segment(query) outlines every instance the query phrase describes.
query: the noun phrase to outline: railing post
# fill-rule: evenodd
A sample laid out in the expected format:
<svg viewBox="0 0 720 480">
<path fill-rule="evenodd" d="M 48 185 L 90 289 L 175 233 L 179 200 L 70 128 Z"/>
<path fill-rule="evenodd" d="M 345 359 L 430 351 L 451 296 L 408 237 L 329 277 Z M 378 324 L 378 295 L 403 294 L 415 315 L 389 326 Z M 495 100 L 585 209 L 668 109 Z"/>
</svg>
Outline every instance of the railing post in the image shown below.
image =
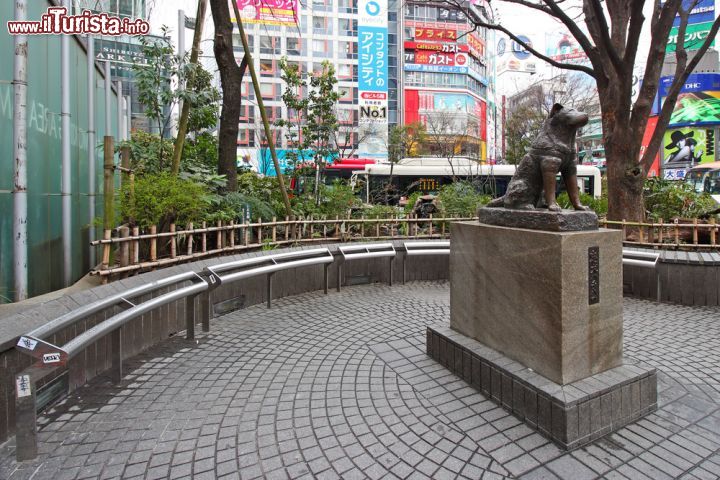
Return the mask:
<svg viewBox="0 0 720 480">
<path fill-rule="evenodd" d="M 229 232 L 229 247 L 234 250 L 235 242 L 235 235 L 234 222 L 232 219 L 229 224 L 230 227 Z"/>
<path fill-rule="evenodd" d="M 624 241 L 627 239 L 626 230 L 626 220 L 624 219 L 622 219 L 622 228 L 621 226 L 622 232 L 622 241 Z"/>
<path fill-rule="evenodd" d="M 122 362 L 123 358 L 122 345 L 122 328 L 118 328 L 111 333 L 111 348 L 112 352 L 111 365 L 111 379 L 114 384 L 118 384 L 122 381 L 123 371 Z"/>
<path fill-rule="evenodd" d="M 15 392 L 16 445 L 16 460 L 19 462 L 36 458 L 38 453 L 37 439 L 36 396 L 36 386 L 32 374 L 22 372 L 15 376 L 16 385 Z"/>
<path fill-rule="evenodd" d="M 206 233 L 207 228 L 207 224 L 204 220 L 202 223 L 202 229 L 203 231 L 201 237 L 201 248 L 203 253 L 207 252 L 207 231 Z"/>
<path fill-rule="evenodd" d="M 674 230 L 675 242 L 676 246 L 679 246 L 680 245 L 679 236 L 679 221 L 676 217 L 674 220 Z"/>
<path fill-rule="evenodd" d="M 128 266 L 130 262 L 130 253 L 129 248 L 130 244 L 126 241 L 121 241 L 118 248 L 119 252 L 119 266 L 124 267 Z M 129 236 L 130 230 L 128 226 L 123 226 L 118 229 L 120 239 L 125 239 Z M 125 277 L 127 273 L 124 273 L 120 276 Z"/>
<path fill-rule="evenodd" d="M 103 250 L 102 263 L 101 268 L 104 270 L 108 269 L 109 267 L 111 252 L 111 243 L 103 243 Z M 111 240 L 112 236 L 112 233 L 110 229 L 105 229 L 103 239 L 106 240 Z"/>
<path fill-rule="evenodd" d="M 287 215 L 285 218 L 286 225 L 285 226 L 285 241 L 286 243 L 289 239 L 290 230 L 291 226 L 289 222 L 289 218 Z"/>
<path fill-rule="evenodd" d="M 404 286 L 406 282 L 406 269 L 407 253 L 407 249 L 406 249 L 403 255 L 402 272 L 402 282 Z"/>
<path fill-rule="evenodd" d="M 340 292 L 341 290 L 342 267 L 342 263 L 343 263 L 342 259 L 338 256 L 337 273 L 337 292 Z"/>
<path fill-rule="evenodd" d="M 392 286 L 393 284 L 393 262 L 395 257 L 389 257 L 389 286 Z"/>
<path fill-rule="evenodd" d="M 658 243 L 662 244 L 663 242 L 663 219 L 661 218 L 659 218 L 659 232 Z"/>
<path fill-rule="evenodd" d="M 208 290 L 199 295 L 200 315 L 201 313 L 202 331 L 205 332 L 210 332 L 210 321 L 211 317 L 210 304 L 210 291 Z"/>
<path fill-rule="evenodd" d="M 257 244 L 260 245 L 262 244 L 262 219 L 260 216 L 258 219 L 257 238 Z"/>
<path fill-rule="evenodd" d="M 693 227 L 692 234 L 693 244 L 696 245 L 698 244 L 698 219 L 694 217 L 693 222 Z"/>
<path fill-rule="evenodd" d="M 223 246 L 223 238 L 222 221 L 218 220 L 217 222 L 216 239 L 216 249 L 218 250 L 222 250 Z"/>
<path fill-rule="evenodd" d="M 322 266 L 324 266 L 324 294 L 328 295 L 328 287 L 329 275 L 328 268 L 329 270 L 329 265 L 330 264 L 326 263 Z"/>
<path fill-rule="evenodd" d="M 272 243 L 275 244 L 277 239 L 277 224 L 276 226 L 277 219 L 274 215 L 272 218 L 273 227 L 272 228 Z"/>
<path fill-rule="evenodd" d="M 191 340 L 195 338 L 195 301 L 196 295 L 186 297 L 185 302 L 186 339 Z"/>
<path fill-rule="evenodd" d="M 273 272 L 267 274 L 267 308 L 269 309 L 271 308 L 272 300 L 272 286 Z"/>
</svg>

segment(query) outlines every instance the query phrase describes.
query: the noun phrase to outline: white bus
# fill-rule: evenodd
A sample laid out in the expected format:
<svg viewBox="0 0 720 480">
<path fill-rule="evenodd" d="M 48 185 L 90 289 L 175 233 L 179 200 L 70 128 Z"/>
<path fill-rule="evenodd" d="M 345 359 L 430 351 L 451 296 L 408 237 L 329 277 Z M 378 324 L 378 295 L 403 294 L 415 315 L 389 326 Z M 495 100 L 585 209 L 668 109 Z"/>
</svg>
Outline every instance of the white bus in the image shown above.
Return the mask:
<svg viewBox="0 0 720 480">
<path fill-rule="evenodd" d="M 504 194 L 508 184 L 516 169 L 516 165 L 481 165 L 471 160 L 454 158 L 452 163 L 442 158 L 410 158 L 402 160 L 392 167 L 392 184 L 390 188 L 391 164 L 380 164 L 366 165 L 363 170 L 354 170 L 351 183 L 364 186 L 363 202 L 374 203 L 384 198 L 389 190 L 390 203 L 397 204 L 401 197 L 406 197 L 419 190 L 424 194 L 436 194 L 442 185 L 461 180 L 473 183 L 479 192 L 496 197 Z M 601 195 L 601 170 L 594 166 L 577 165 L 579 190 L 598 199 Z M 558 181 L 558 187 L 563 190 L 562 182 Z"/>
</svg>

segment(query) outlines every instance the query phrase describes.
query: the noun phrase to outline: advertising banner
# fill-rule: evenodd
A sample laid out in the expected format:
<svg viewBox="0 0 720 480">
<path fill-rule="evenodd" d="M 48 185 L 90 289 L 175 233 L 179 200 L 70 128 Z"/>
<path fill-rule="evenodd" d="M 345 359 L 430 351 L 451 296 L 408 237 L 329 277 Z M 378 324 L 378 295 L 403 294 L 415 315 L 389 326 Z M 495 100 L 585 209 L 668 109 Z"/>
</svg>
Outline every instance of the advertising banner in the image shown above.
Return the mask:
<svg viewBox="0 0 720 480">
<path fill-rule="evenodd" d="M 414 54 L 414 63 L 418 64 L 441 65 L 455 65 L 455 54 L 451 53 L 419 51 Z"/>
<path fill-rule="evenodd" d="M 688 21 L 688 24 L 692 24 L 715 21 L 715 0 L 683 0 L 682 5 L 685 10 L 697 2 L 696 6 L 691 10 Z M 674 27 L 678 27 L 681 21 L 680 16 L 676 15 L 673 25 Z"/>
<path fill-rule="evenodd" d="M 546 55 L 550 58 L 556 61 L 568 64 L 579 65 L 590 65 L 590 61 L 585 53 L 577 42 L 574 37 L 567 33 L 548 33 L 546 36 Z"/>
<path fill-rule="evenodd" d="M 441 111 L 459 113 L 473 113 L 475 109 L 475 99 L 469 95 L 465 94 L 449 93 L 441 93 L 437 92 L 433 94 L 434 107 L 434 111 Z"/>
<path fill-rule="evenodd" d="M 473 34 L 467 34 L 467 44 L 472 54 L 478 58 L 484 58 L 485 54 L 485 45 L 484 41 L 478 38 Z"/>
<path fill-rule="evenodd" d="M 433 65 L 415 64 L 404 64 L 404 70 L 407 71 L 431 72 L 440 73 L 455 73 L 468 74 L 468 67 L 460 66 Z"/>
<path fill-rule="evenodd" d="M 650 142 L 655 130 L 657 124 L 658 118 L 657 116 L 653 116 L 648 119 L 643 137 L 642 139 L 640 152 L 639 157 L 639 161 L 641 160 Z M 654 160 L 650 169 L 648 173 L 648 177 L 655 177 L 659 175 L 659 156 L 660 155 L 656 154 Z"/>
<path fill-rule="evenodd" d="M 670 120 L 670 125 L 681 125 L 685 124 L 702 125 L 715 124 L 720 123 L 720 91 L 707 92 L 685 93 L 679 94 L 672 114 Z"/>
<path fill-rule="evenodd" d="M 237 7 L 243 22 L 271 25 L 296 25 L 298 21 L 298 0 L 237 0 Z M 233 9 L 231 9 L 231 21 L 234 21 Z"/>
<path fill-rule="evenodd" d="M 684 85 L 681 89 L 680 93 L 692 93 L 706 91 L 720 91 L 720 73 L 695 73 L 689 75 Z M 659 94 L 663 97 L 667 96 L 668 92 L 672 85 L 674 76 L 665 76 L 660 78 Z"/>
<path fill-rule="evenodd" d="M 414 29 L 414 36 L 415 40 L 447 41 L 457 41 L 457 31 L 453 29 L 434 28 L 416 27 Z"/>
<path fill-rule="evenodd" d="M 506 36 L 501 35 L 497 44 L 497 67 L 498 73 L 503 73 L 508 71 L 530 73 L 535 73 L 537 69 L 536 60 L 522 45 Z M 528 45 L 532 46 L 532 42 L 530 38 L 524 35 L 518 35 L 518 38 Z"/>
<path fill-rule="evenodd" d="M 687 26 L 684 43 L 686 50 L 690 51 L 699 49 L 709 35 L 713 22 L 707 22 L 694 24 L 690 24 Z M 678 27 L 673 27 L 670 32 L 666 48 L 666 52 L 675 52 L 678 40 Z M 714 47 L 715 41 L 713 40 L 710 45 L 710 47 Z"/>
<path fill-rule="evenodd" d="M 359 68 L 358 77 L 360 140 L 358 151 L 359 156 L 380 157 L 387 157 L 388 101 L 388 43 L 387 0 L 358 0 L 358 38 Z"/>
<path fill-rule="evenodd" d="M 446 53 L 468 52 L 469 49 L 468 45 L 449 44 L 445 44 L 421 42 L 415 42 L 407 41 L 403 43 L 406 50 L 427 51 L 434 51 Z"/>
<path fill-rule="evenodd" d="M 715 133 L 714 129 L 695 128 L 682 128 L 678 129 L 670 129 L 665 132 L 663 148 L 663 168 L 676 168 L 715 161 Z"/>
</svg>

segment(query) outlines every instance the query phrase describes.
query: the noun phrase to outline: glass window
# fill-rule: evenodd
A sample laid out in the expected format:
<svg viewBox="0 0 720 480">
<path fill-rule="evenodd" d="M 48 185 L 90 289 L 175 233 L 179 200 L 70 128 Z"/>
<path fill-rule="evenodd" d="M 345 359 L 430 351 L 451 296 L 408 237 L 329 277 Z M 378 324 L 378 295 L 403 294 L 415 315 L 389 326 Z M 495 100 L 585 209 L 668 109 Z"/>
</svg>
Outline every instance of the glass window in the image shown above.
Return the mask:
<svg viewBox="0 0 720 480">
<path fill-rule="evenodd" d="M 318 34 L 322 34 L 331 35 L 333 32 L 331 19 L 327 17 L 313 16 L 312 22 L 313 24 L 313 33 Z"/>
<path fill-rule="evenodd" d="M 261 83 L 260 86 L 260 91 L 263 98 L 270 98 L 274 97 L 275 89 L 275 84 L 269 83 Z"/>
<path fill-rule="evenodd" d="M 262 59 L 261 58 L 259 68 L 260 66 L 260 72 L 261 76 L 273 76 L 274 74 L 274 70 L 273 60 Z"/>
<path fill-rule="evenodd" d="M 302 42 L 300 38 L 293 38 L 289 37 L 286 41 L 286 47 L 288 55 L 301 55 L 302 49 Z"/>
</svg>

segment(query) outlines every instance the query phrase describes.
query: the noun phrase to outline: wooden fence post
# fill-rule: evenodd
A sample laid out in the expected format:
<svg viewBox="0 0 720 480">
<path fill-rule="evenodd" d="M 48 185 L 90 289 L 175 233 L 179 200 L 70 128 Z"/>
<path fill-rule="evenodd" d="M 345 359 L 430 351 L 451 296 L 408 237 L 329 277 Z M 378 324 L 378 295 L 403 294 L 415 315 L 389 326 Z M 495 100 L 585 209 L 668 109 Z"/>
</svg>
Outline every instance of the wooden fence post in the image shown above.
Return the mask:
<svg viewBox="0 0 720 480">
<path fill-rule="evenodd" d="M 715 217 L 711 217 L 710 220 L 710 226 L 711 224 L 710 233 L 710 241 L 711 245 L 715 246 L 716 244 L 716 228 L 717 230 Z"/>
<path fill-rule="evenodd" d="M 207 251 L 207 232 L 206 234 L 207 225 L 205 221 L 203 221 L 202 224 L 202 229 L 203 231 L 201 237 L 201 248 L 203 253 Z"/>
<path fill-rule="evenodd" d="M 140 252 L 139 243 L 139 239 L 138 239 L 140 232 L 139 227 L 133 227 L 133 231 L 132 234 L 134 238 L 132 243 L 133 243 L 132 263 L 136 265 L 140 262 L 139 257 Z"/>
<path fill-rule="evenodd" d="M 152 237 L 150 240 L 150 257 L 153 262 L 157 260 L 157 226 L 153 224 L 150 228 L 150 234 Z"/>
<path fill-rule="evenodd" d="M 193 252 L 193 235 L 192 231 L 194 227 L 193 222 L 189 222 L 186 227 L 187 232 L 188 230 L 187 239 L 187 254 L 188 256 L 192 256 Z"/>
<path fill-rule="evenodd" d="M 172 222 L 170 225 L 171 240 L 170 247 L 170 256 L 171 258 L 175 258 L 177 254 L 177 246 L 176 225 Z"/>
</svg>

